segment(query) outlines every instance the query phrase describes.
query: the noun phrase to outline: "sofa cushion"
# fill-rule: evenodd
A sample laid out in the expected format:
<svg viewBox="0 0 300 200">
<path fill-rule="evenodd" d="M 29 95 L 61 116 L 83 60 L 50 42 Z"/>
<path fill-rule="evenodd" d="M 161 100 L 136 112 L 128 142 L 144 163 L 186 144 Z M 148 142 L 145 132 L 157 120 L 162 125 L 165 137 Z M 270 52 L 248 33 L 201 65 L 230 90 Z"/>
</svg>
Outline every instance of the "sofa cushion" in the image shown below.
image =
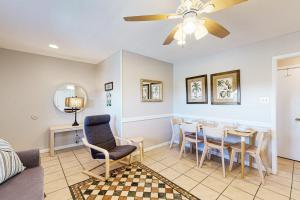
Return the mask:
<svg viewBox="0 0 300 200">
<path fill-rule="evenodd" d="M 1 196 L 0 199 L 11 200 L 43 200 L 44 198 L 44 191 L 43 187 L 44 183 L 43 177 L 44 179 L 43 168 L 41 167 L 37 167 L 33 168 L 27 169 L 26 170 L 10 179 L 0 185 L 0 192 Z"/>
<path fill-rule="evenodd" d="M 20 160 L 18 156 L 14 151 L 13 149 L 9 144 L 9 143 L 2 139 L 0 139 L 0 184 L 4 182 L 10 178 L 23 171 L 25 168 Z"/>
</svg>

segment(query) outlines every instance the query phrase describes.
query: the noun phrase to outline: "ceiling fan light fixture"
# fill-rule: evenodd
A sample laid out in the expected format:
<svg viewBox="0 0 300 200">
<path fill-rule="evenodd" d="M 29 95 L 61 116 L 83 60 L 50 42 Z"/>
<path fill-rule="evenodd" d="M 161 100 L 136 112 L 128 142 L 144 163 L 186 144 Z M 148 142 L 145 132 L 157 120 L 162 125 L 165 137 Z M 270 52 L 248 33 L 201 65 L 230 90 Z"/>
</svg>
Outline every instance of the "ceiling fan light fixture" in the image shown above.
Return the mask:
<svg viewBox="0 0 300 200">
<path fill-rule="evenodd" d="M 186 34 L 190 34 L 194 33 L 196 29 L 195 16 L 189 16 L 185 18 L 183 24 L 183 30 Z"/>
<path fill-rule="evenodd" d="M 175 34 L 174 37 L 174 39 L 178 41 L 183 40 L 187 39 L 186 38 L 186 34 L 183 32 L 182 28 L 179 28 Z"/>
<path fill-rule="evenodd" d="M 186 44 L 186 41 L 184 40 L 181 40 L 177 41 L 177 44 L 180 46 L 182 46 Z"/>
<path fill-rule="evenodd" d="M 195 35 L 195 39 L 198 40 L 204 37 L 208 34 L 208 31 L 206 27 L 202 24 L 200 25 L 198 25 L 194 35 Z"/>
<path fill-rule="evenodd" d="M 215 5 L 211 3 L 209 4 L 208 4 L 203 8 L 202 12 L 206 13 L 210 13 L 215 9 Z"/>
</svg>

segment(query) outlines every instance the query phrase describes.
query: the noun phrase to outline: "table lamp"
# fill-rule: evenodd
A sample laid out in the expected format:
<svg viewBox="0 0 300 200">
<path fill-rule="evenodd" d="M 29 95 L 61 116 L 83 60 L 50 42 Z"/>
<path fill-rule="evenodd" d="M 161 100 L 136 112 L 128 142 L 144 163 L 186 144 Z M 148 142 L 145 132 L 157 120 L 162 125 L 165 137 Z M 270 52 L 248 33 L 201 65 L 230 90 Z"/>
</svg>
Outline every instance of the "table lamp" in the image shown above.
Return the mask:
<svg viewBox="0 0 300 200">
<path fill-rule="evenodd" d="M 84 106 L 84 98 L 80 97 L 76 97 L 78 96 L 75 97 L 71 97 L 65 98 L 65 106 L 71 108 L 71 111 L 75 113 L 75 120 L 72 126 L 79 126 L 78 122 L 77 121 L 77 111 L 83 108 Z M 68 112 L 66 111 L 70 109 L 65 109 L 66 112 Z"/>
</svg>

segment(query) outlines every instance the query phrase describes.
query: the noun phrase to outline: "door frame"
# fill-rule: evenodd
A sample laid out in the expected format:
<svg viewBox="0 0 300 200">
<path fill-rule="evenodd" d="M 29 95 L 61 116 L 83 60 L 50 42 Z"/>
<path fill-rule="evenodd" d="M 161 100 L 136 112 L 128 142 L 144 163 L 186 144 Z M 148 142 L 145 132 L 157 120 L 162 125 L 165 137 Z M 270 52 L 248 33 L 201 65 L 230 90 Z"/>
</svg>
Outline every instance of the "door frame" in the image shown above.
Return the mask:
<svg viewBox="0 0 300 200">
<path fill-rule="evenodd" d="M 271 118 L 272 128 L 272 173 L 275 174 L 277 173 L 277 158 L 278 154 L 277 147 L 278 149 L 277 142 L 277 91 L 277 80 L 278 72 L 277 68 L 278 66 L 278 62 L 276 62 L 280 59 L 283 59 L 298 56 L 300 56 L 300 52 L 296 52 L 292 53 L 284 54 L 281 55 L 272 57 L 272 91 L 271 100 L 272 98 L 271 105 L 271 112 L 272 120 Z"/>
</svg>

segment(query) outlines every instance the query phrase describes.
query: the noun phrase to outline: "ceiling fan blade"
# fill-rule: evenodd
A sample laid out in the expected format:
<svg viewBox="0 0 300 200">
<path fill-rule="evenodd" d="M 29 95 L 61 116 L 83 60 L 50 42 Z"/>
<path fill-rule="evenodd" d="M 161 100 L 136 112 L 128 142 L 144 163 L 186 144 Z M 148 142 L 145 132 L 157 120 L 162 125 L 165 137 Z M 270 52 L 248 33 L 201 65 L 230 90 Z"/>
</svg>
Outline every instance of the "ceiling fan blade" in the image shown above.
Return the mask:
<svg viewBox="0 0 300 200">
<path fill-rule="evenodd" d="M 214 20 L 207 18 L 202 18 L 205 20 L 204 25 L 207 29 L 209 33 L 217 37 L 222 38 L 223 38 L 229 35 L 231 33 L 221 25 L 214 21 Z"/>
<path fill-rule="evenodd" d="M 164 45 L 169 45 L 174 39 L 174 37 L 176 33 L 180 26 L 180 24 L 179 24 L 173 28 L 165 40 L 163 44 Z"/>
<path fill-rule="evenodd" d="M 209 12 L 214 12 L 224 9 L 228 8 L 233 6 L 247 1 L 248 0 L 212 0 L 207 3 L 208 4 L 213 4 L 214 6 L 214 8 Z"/>
<path fill-rule="evenodd" d="M 163 20 L 174 19 L 181 18 L 181 16 L 179 16 L 176 14 L 159 14 L 155 15 L 150 15 L 136 16 L 132 16 L 124 17 L 124 20 L 127 21 L 154 21 Z"/>
</svg>

